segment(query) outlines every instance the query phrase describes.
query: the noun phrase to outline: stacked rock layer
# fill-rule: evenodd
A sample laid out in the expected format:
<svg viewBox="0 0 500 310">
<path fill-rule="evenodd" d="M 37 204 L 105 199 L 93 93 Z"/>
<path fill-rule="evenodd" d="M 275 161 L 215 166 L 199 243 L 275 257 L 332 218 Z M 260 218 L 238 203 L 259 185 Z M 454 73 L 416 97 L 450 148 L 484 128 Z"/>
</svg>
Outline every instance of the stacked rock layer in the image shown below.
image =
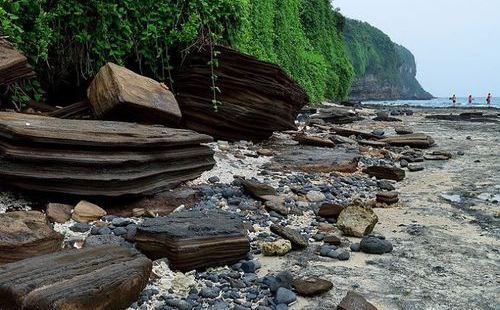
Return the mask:
<svg viewBox="0 0 500 310">
<path fill-rule="evenodd" d="M 172 214 L 166 217 L 159 217 L 147 219 L 137 229 L 136 244 L 139 249 L 152 259 L 167 257 L 173 268 L 183 271 L 233 264 L 244 258 L 250 249 L 250 245 L 242 221 L 235 215 L 221 211 L 195 211 L 191 212 L 181 211 Z"/>
<path fill-rule="evenodd" d="M 211 137 L 188 130 L 173 129 L 159 126 L 148 126 L 122 122 L 69 120 L 5 112 L 0 114 L 0 182 L 28 190 L 84 196 L 93 196 L 112 197 L 144 195 L 173 187 L 184 181 L 196 178 L 204 171 L 212 168 L 214 164 L 213 151 L 207 146 L 200 144 L 212 141 Z"/>
<path fill-rule="evenodd" d="M 211 60 L 210 51 L 203 51 L 189 57 L 176 79 L 177 98 L 182 112 L 184 126 L 191 129 L 208 134 L 217 138 L 233 141 L 242 140 L 262 140 L 271 136 L 274 131 L 295 129 L 295 119 L 301 108 L 308 103 L 308 97 L 304 90 L 279 67 L 272 64 L 260 61 L 255 58 L 224 47 L 219 46 L 214 49 L 221 53 L 217 55 L 218 66 L 213 65 L 215 86 L 211 83 L 212 67 L 206 64 Z M 213 100 L 217 101 L 218 109 L 215 111 Z"/>
</svg>

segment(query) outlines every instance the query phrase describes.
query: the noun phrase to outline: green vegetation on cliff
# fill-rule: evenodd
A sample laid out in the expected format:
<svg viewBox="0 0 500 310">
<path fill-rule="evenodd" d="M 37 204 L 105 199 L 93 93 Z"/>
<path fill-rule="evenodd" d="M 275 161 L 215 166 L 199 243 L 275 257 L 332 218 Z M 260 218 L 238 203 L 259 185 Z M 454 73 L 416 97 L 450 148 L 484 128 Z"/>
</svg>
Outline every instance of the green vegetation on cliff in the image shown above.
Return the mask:
<svg viewBox="0 0 500 310">
<path fill-rule="evenodd" d="M 433 97 L 423 89 L 416 79 L 416 65 L 414 56 L 404 47 L 394 43 L 385 33 L 365 22 L 355 20 L 347 19 L 344 28 L 344 37 L 348 55 L 354 68 L 355 74 L 355 78 L 352 88 L 351 98 L 360 99 L 425 99 Z"/>
<path fill-rule="evenodd" d="M 395 48 L 395 44 L 391 41 L 390 37 L 378 29 L 365 22 L 355 20 L 347 19 L 344 29 L 344 35 L 348 54 L 351 60 L 355 73 L 357 77 L 369 74 L 378 74 L 387 80 L 393 80 L 397 79 L 398 75 L 396 71 L 399 63 L 398 55 Z"/>
<path fill-rule="evenodd" d="M 62 0 L 0 0 L 0 27 L 2 34 L 7 36 L 27 55 L 34 66 L 45 89 L 57 89 L 62 86 L 77 87 L 86 83 L 106 61 L 110 61 L 130 67 L 156 79 L 171 82 L 171 72 L 176 66 L 181 55 L 185 55 L 187 48 L 204 44 L 208 41 L 232 46 L 257 57 L 280 65 L 305 88 L 314 103 L 326 98 L 339 99 L 346 97 L 353 74 L 342 40 L 343 17 L 333 10 L 328 0 L 192 0 L 188 1 L 170 0 L 92 0 L 84 1 Z"/>
</svg>

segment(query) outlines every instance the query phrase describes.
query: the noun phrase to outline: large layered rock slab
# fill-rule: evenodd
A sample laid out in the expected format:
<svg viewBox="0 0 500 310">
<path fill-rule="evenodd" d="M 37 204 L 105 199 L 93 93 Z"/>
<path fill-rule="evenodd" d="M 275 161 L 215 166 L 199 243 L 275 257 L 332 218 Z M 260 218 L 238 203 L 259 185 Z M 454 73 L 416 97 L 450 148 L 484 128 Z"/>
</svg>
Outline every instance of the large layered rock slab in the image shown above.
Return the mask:
<svg viewBox="0 0 500 310">
<path fill-rule="evenodd" d="M 181 112 L 174 96 L 167 86 L 152 79 L 137 74 L 130 70 L 112 63 L 108 63 L 101 68 L 88 88 L 87 94 L 94 113 L 97 118 L 109 117 L 124 120 L 142 121 L 148 123 L 152 123 L 157 122 L 161 124 L 174 126 L 179 124 L 181 119 Z"/>
<path fill-rule="evenodd" d="M 4 39 L 0 38 L 0 85 L 6 85 L 10 84 L 19 80 L 32 78 L 35 76 L 35 72 L 33 70 L 29 65 L 26 57 L 14 48 L 15 47 Z"/>
<path fill-rule="evenodd" d="M 208 211 L 183 211 L 174 213 L 166 217 L 159 217 L 147 219 L 137 228 L 136 245 L 142 252 L 154 259 L 167 257 L 172 267 L 181 271 L 185 271 L 232 264 L 237 262 L 245 257 L 250 248 L 248 238 L 241 219 L 236 215 L 216 210 Z"/>
<path fill-rule="evenodd" d="M 426 134 L 420 133 L 413 134 L 401 135 L 385 138 L 380 141 L 393 146 L 408 146 L 416 148 L 428 148 L 434 145 L 435 143 L 434 139 Z"/>
<path fill-rule="evenodd" d="M 0 265 L 17 261 L 36 256 L 54 252 L 60 250 L 62 246 L 63 236 L 52 229 L 46 217 L 43 213 L 36 211 L 17 211 L 0 214 Z"/>
<path fill-rule="evenodd" d="M 36 257 L 5 265 L 0 266 L 0 309 L 7 310 L 26 310 L 30 309 L 47 310 L 78 309 L 83 310 L 99 309 L 104 310 L 127 309 L 137 298 L 148 282 L 152 266 L 152 262 L 136 250 L 118 246 L 101 246 L 85 248 L 80 250 L 68 250 Z"/>
<path fill-rule="evenodd" d="M 211 68 L 208 64 L 211 58 L 210 52 L 206 50 L 189 56 L 176 78 L 176 87 L 177 97 L 183 116 L 183 123 L 186 127 L 221 139 L 233 141 L 242 140 L 262 140 L 271 136 L 274 131 L 282 131 L 296 128 L 294 121 L 301 108 L 308 103 L 308 97 L 304 90 L 277 65 L 260 61 L 255 58 L 224 47 L 218 46 L 214 48 L 220 53 L 217 57 L 218 66 L 214 67 L 214 73 L 217 77 L 216 85 L 217 89 L 216 100 L 220 102 L 217 112 L 214 108 L 213 86 L 211 80 Z"/>
<path fill-rule="evenodd" d="M 0 112 L 0 182 L 29 190 L 85 196 L 117 197 L 149 194 L 173 187 L 182 182 L 198 177 L 203 171 L 211 169 L 214 165 L 213 152 L 208 146 L 201 144 L 212 141 L 211 137 L 188 130 L 175 129 L 158 126 L 150 126 L 128 123 L 105 121 L 70 120 L 23 114 Z"/>
</svg>

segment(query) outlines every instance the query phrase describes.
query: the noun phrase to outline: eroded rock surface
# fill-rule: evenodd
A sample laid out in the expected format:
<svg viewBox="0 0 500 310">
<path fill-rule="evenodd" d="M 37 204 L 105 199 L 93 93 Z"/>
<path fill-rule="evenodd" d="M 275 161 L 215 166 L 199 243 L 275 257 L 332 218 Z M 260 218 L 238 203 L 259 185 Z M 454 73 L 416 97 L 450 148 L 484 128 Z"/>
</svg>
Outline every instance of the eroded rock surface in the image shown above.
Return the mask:
<svg viewBox="0 0 500 310">
<path fill-rule="evenodd" d="M 0 214 L 0 264 L 13 262 L 36 256 L 59 251 L 62 246 L 63 236 L 53 230 L 44 214 L 37 211 L 17 211 Z"/>
<path fill-rule="evenodd" d="M 126 309 L 139 295 L 146 285 L 150 275 L 152 263 L 149 259 L 135 250 L 117 246 L 101 246 L 99 247 L 91 247 L 80 250 L 69 250 L 35 257 L 6 265 L 0 266 L 0 308 L 8 310 L 31 309 L 47 310 L 58 309 L 79 309 L 83 310 L 100 309 Z"/>
<path fill-rule="evenodd" d="M 358 237 L 362 237 L 372 232 L 378 220 L 377 216 L 370 206 L 359 203 L 353 203 L 345 208 L 340 214 L 337 221 L 337 226 L 345 235 Z"/>
<path fill-rule="evenodd" d="M 136 243 L 137 247 L 151 258 L 158 258 L 167 257 L 173 268 L 181 270 L 203 269 L 204 268 L 232 264 L 244 258 L 250 247 L 242 222 L 238 215 L 228 213 L 221 211 L 210 210 L 212 211 L 180 211 L 165 217 L 159 217 L 147 219 L 137 228 Z"/>
</svg>

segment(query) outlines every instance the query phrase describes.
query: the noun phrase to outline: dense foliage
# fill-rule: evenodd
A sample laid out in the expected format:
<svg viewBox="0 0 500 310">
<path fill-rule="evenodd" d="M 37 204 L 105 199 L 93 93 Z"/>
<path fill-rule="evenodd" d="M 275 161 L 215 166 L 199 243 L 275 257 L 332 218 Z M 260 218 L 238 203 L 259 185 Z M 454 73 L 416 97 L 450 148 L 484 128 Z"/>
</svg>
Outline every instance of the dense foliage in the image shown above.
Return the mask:
<svg viewBox="0 0 500 310">
<path fill-rule="evenodd" d="M 345 51 L 342 37 L 343 17 L 333 10 L 329 0 L 251 0 L 249 4 L 249 8 L 246 12 L 245 23 L 240 31 L 243 35 L 236 37 L 233 43 L 238 48 L 262 59 L 278 63 L 294 77 L 307 91 L 313 102 L 318 102 L 324 98 L 341 99 L 347 96 L 353 75 L 353 71 Z"/>
<path fill-rule="evenodd" d="M 390 37 L 378 29 L 365 22 L 347 19 L 344 29 L 344 33 L 347 50 L 355 71 L 356 76 L 363 76 L 369 74 L 373 74 L 382 75 L 384 79 L 392 80 L 397 78 L 397 72 L 400 62 L 395 46 Z"/>
<path fill-rule="evenodd" d="M 178 58 L 191 48 L 207 42 L 216 42 L 234 46 L 259 58 L 279 64 L 295 78 L 307 91 L 313 101 L 317 102 L 326 97 L 333 98 L 345 98 L 352 76 L 352 69 L 346 57 L 341 37 L 342 17 L 333 10 L 327 0 L 140 0 L 0 0 L 0 30 L 27 55 L 34 66 L 45 89 L 52 89 L 85 84 L 105 62 L 110 61 L 130 67 L 156 79 L 172 83 L 171 71 L 179 62 Z"/>
<path fill-rule="evenodd" d="M 346 53 L 344 46 L 342 33 L 345 23 L 345 18 L 337 12 L 333 10 L 329 0 L 310 0 L 304 2 L 304 8 L 302 14 L 302 22 L 307 35 L 313 47 L 323 55 L 327 64 L 328 74 L 326 84 L 325 96 L 328 98 L 341 99 L 345 98 L 348 94 L 351 83 L 354 76 L 354 72 Z"/>
</svg>

